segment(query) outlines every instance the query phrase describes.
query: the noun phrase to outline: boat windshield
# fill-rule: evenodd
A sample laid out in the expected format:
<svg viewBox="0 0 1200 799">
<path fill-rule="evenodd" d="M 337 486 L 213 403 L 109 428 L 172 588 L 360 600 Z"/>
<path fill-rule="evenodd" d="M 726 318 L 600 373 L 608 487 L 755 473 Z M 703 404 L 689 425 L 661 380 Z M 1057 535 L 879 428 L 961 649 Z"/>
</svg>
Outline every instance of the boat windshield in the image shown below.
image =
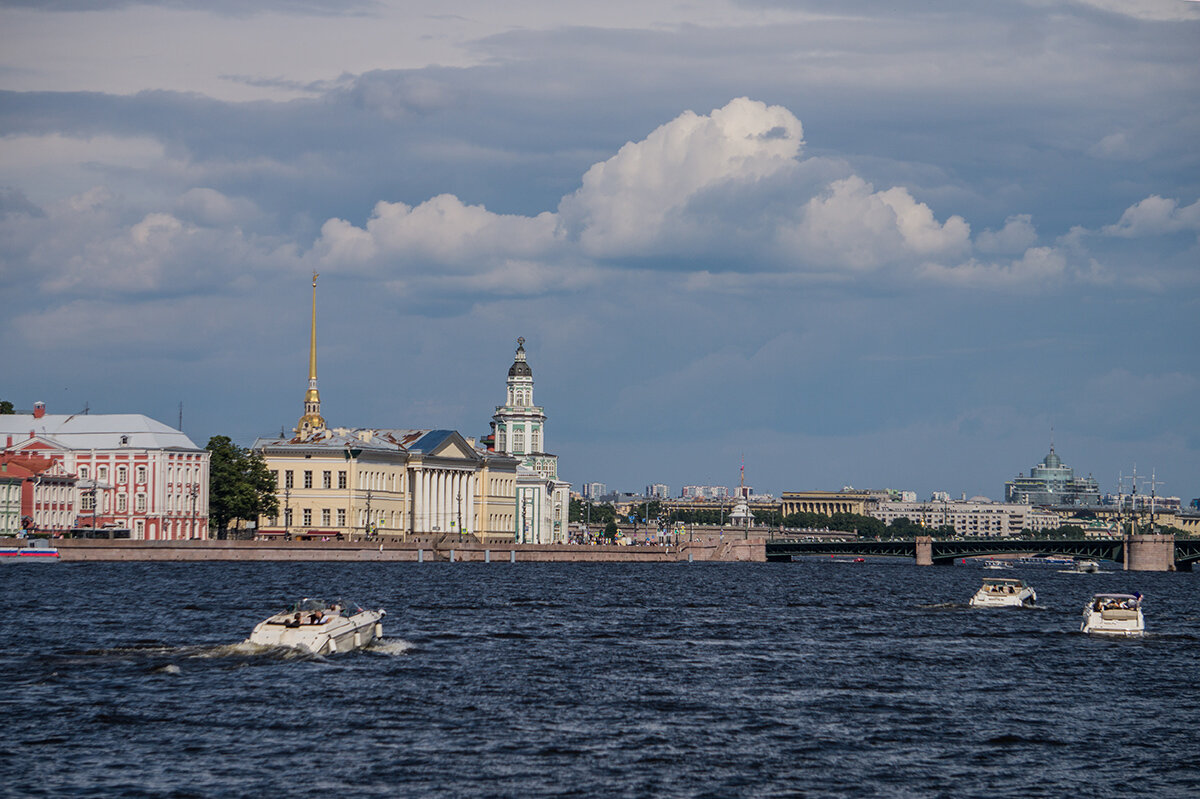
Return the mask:
<svg viewBox="0 0 1200 799">
<path fill-rule="evenodd" d="M 356 602 L 352 600 L 342 599 L 338 599 L 335 604 L 336 609 L 343 614 L 347 616 L 352 616 L 362 612 L 364 609 Z"/>
<path fill-rule="evenodd" d="M 993 588 L 994 587 L 1002 587 L 1011 586 L 1018 587 L 1023 586 L 1023 582 L 1019 579 L 1003 578 L 985 578 L 983 582 L 985 587 Z"/>
<path fill-rule="evenodd" d="M 329 603 L 323 599 L 304 598 L 293 604 L 288 610 L 288 612 L 304 612 L 325 611 L 329 609 Z"/>
</svg>

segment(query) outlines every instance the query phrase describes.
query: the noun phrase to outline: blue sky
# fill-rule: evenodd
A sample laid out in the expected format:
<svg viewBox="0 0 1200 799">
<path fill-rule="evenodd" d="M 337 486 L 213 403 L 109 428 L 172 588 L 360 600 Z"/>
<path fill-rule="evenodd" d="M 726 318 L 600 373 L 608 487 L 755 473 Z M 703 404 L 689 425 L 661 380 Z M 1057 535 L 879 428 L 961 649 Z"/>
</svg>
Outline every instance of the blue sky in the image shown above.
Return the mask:
<svg viewBox="0 0 1200 799">
<path fill-rule="evenodd" d="M 486 433 L 519 335 L 524 337 L 563 478 L 635 491 L 648 484 L 735 484 L 743 457 L 748 481 L 761 491 L 886 487 L 1000 497 L 1004 481 L 1039 461 L 1052 439 L 1066 462 L 1114 491 L 1118 473 L 1156 471 L 1166 495 L 1200 497 L 1200 4 L 1188 0 L 744 2 L 214 2 L 0 2 L 0 386 L 0 395 L 24 409 L 43 399 L 53 412 L 140 412 L 173 424 L 184 402 L 184 430 L 201 445 L 217 433 L 245 443 L 296 424 L 305 390 L 310 272 L 320 271 L 318 360 L 324 414 L 332 425 L 456 428 L 471 436 Z"/>
</svg>

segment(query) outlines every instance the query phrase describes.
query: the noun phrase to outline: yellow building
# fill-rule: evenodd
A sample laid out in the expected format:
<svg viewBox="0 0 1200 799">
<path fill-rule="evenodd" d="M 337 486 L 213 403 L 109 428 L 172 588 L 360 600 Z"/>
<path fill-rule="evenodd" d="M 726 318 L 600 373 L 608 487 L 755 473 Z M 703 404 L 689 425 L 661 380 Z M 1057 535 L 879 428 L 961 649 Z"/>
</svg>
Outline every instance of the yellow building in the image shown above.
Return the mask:
<svg viewBox="0 0 1200 799">
<path fill-rule="evenodd" d="M 848 513 L 860 515 L 870 515 L 880 502 L 887 499 L 887 495 L 878 491 L 856 490 L 846 490 L 839 492 L 806 491 L 802 492 L 783 492 L 781 500 L 782 504 L 782 513 L 784 517 L 796 513 L 813 513 L 831 515 L 838 513 Z"/>
<path fill-rule="evenodd" d="M 316 278 L 314 274 L 308 381 L 303 412 L 291 438 L 259 438 L 252 449 L 262 454 L 276 481 L 280 516 L 258 520 L 261 534 L 287 536 L 389 537 L 404 540 L 417 536 L 469 535 L 486 542 L 513 542 L 515 526 L 517 458 L 489 451 L 454 430 L 329 428 L 321 414 L 316 365 Z"/>
</svg>

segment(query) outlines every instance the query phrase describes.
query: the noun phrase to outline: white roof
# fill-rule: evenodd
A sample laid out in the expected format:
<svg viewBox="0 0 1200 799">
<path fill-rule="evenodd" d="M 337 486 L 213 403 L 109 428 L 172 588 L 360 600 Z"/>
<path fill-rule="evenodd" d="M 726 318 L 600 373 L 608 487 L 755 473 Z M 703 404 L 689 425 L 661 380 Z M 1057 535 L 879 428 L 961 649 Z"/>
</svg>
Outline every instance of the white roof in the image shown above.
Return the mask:
<svg viewBox="0 0 1200 799">
<path fill-rule="evenodd" d="M 35 435 L 51 439 L 71 450 L 147 449 L 201 450 L 183 432 L 141 414 L 77 414 L 73 415 L 47 414 L 38 419 L 29 414 L 0 414 L 0 437 L 13 436 L 13 444 L 17 445 L 28 438 L 31 432 Z M 121 436 L 128 437 L 122 445 Z"/>
</svg>

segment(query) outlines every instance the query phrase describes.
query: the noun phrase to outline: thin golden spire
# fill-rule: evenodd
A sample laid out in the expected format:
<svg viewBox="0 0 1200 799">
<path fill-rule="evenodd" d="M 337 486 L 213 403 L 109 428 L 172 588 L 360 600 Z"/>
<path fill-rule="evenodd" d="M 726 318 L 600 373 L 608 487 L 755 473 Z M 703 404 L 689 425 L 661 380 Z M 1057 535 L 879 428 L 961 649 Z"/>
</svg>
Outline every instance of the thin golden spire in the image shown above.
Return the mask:
<svg viewBox="0 0 1200 799">
<path fill-rule="evenodd" d="M 295 432 L 302 437 L 325 428 L 325 422 L 320 413 L 320 398 L 317 386 L 316 343 L 316 289 L 318 274 L 314 269 L 312 281 L 312 310 L 310 336 L 309 374 L 304 406 L 304 414 L 300 419 Z"/>
</svg>

